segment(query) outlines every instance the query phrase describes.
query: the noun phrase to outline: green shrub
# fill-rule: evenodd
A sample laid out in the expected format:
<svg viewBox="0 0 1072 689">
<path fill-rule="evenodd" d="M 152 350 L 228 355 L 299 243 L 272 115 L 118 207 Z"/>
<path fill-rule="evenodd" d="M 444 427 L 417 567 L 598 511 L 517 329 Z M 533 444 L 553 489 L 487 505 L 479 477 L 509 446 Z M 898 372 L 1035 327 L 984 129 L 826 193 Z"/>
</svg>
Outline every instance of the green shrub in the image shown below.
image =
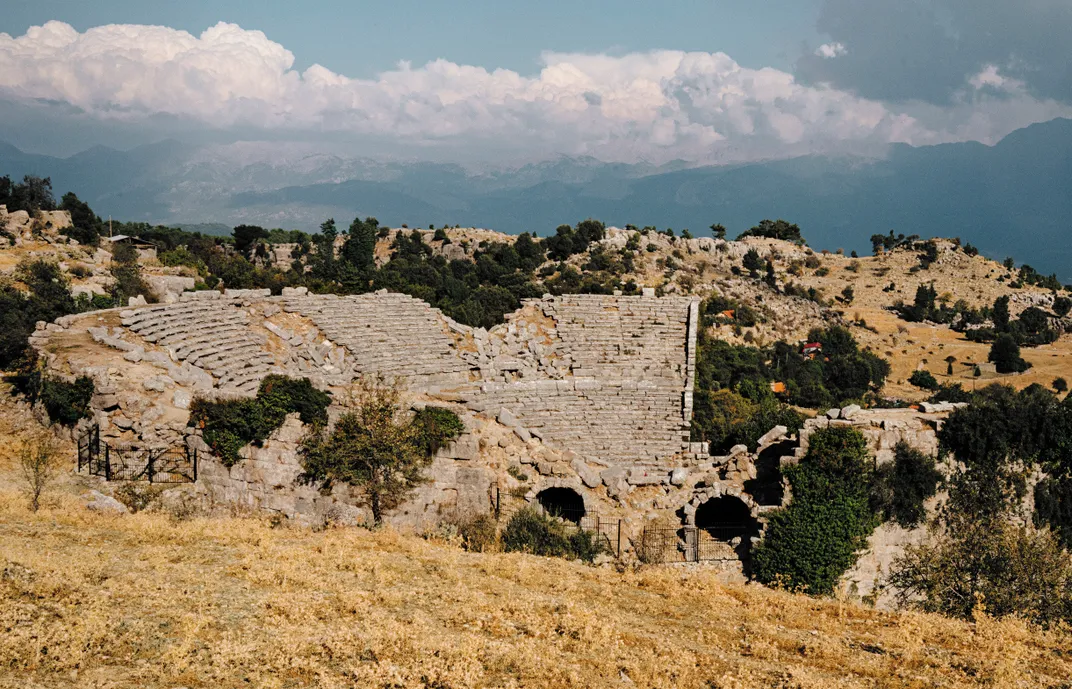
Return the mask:
<svg viewBox="0 0 1072 689">
<path fill-rule="evenodd" d="M 459 524 L 458 529 L 464 549 L 471 552 L 493 552 L 499 549 L 499 538 L 497 524 L 493 516 L 489 514 L 482 514 Z"/>
<path fill-rule="evenodd" d="M 580 529 L 570 532 L 565 522 L 560 519 L 544 514 L 529 506 L 512 515 L 503 531 L 501 539 L 504 550 L 508 552 L 523 552 L 535 555 L 580 559 L 589 563 L 604 550 L 598 534 Z"/>
<path fill-rule="evenodd" d="M 1067 476 L 1057 477 L 1050 476 L 1043 479 L 1037 483 L 1034 489 L 1035 512 L 1033 516 L 1035 525 L 1039 527 L 1048 526 L 1053 530 L 1065 547 L 1072 547 L 1072 477 Z"/>
<path fill-rule="evenodd" d="M 326 410 L 331 401 L 330 395 L 315 388 L 308 378 L 294 379 L 279 375 L 269 375 L 261 383 L 255 399 L 212 401 L 196 398 L 191 403 L 189 425 L 203 429 L 203 439 L 229 468 L 240 460 L 239 451 L 247 445 L 263 443 L 273 431 L 281 426 L 287 414 L 299 411 L 303 423 L 316 426 L 327 422 Z"/>
<path fill-rule="evenodd" d="M 327 422 L 327 408 L 331 402 L 331 395 L 314 387 L 308 378 L 293 378 L 274 374 L 265 377 L 260 384 L 257 397 L 266 410 L 283 417 L 289 413 L 298 412 L 303 423 L 307 425 L 321 425 Z M 282 417 L 278 422 L 282 424 Z"/>
<path fill-rule="evenodd" d="M 59 423 L 66 426 L 72 426 L 81 419 L 89 416 L 89 404 L 94 393 L 95 387 L 92 379 L 83 375 L 73 383 L 45 377 L 41 382 L 39 397 L 47 412 L 52 423 Z"/>
<path fill-rule="evenodd" d="M 808 452 L 798 465 L 786 467 L 782 470 L 792 486 L 793 499 L 789 506 L 773 513 L 770 518 L 765 538 L 753 553 L 753 576 L 763 584 L 781 586 L 815 595 L 831 594 L 838 580 L 856 561 L 859 552 L 878 522 L 869 504 L 871 469 L 866 442 L 859 432 L 850 428 L 827 428 L 810 435 Z"/>
<path fill-rule="evenodd" d="M 569 553 L 568 557 L 572 559 L 579 559 L 585 562 L 593 562 L 596 557 L 606 552 L 607 548 L 600 534 L 586 529 L 577 529 L 568 535 Z"/>
<path fill-rule="evenodd" d="M 909 383 L 924 390 L 933 391 L 938 390 L 939 384 L 935 377 L 928 371 L 920 369 L 913 372 L 908 380 Z"/>
<path fill-rule="evenodd" d="M 423 448 L 429 455 L 433 455 L 442 447 L 462 434 L 465 430 L 464 424 L 455 412 L 447 408 L 435 406 L 426 406 L 415 413 L 412 423 L 417 431 L 419 441 Z"/>
<path fill-rule="evenodd" d="M 901 604 L 922 610 L 972 620 L 980 602 L 989 616 L 1016 615 L 1046 626 L 1055 623 L 1072 621 L 1072 560 L 1051 531 L 1011 523 L 1008 517 L 981 521 L 961 514 L 951 516 L 943 528 L 925 543 L 908 546 L 903 555 L 894 562 L 890 577 Z"/>
<path fill-rule="evenodd" d="M 894 448 L 894 460 L 882 465 L 876 470 L 872 494 L 872 505 L 875 511 L 886 520 L 893 521 L 905 528 L 913 528 L 922 523 L 925 517 L 924 501 L 935 495 L 942 476 L 936 467 L 934 459 L 913 448 L 904 441 L 899 441 Z"/>
</svg>

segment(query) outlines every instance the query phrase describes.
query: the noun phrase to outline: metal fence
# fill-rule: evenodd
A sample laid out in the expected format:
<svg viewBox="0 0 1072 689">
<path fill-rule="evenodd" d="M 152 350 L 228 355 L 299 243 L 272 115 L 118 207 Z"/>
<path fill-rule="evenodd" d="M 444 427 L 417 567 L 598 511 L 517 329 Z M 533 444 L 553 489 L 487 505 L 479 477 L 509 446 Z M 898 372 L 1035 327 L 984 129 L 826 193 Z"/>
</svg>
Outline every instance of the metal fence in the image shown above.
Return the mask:
<svg viewBox="0 0 1072 689">
<path fill-rule="evenodd" d="M 131 447 L 117 447 L 101 441 L 98 426 L 93 426 L 78 438 L 78 470 L 87 469 L 89 474 L 102 477 L 107 480 L 138 481 L 167 484 L 196 482 L 198 467 L 197 451 L 188 447 L 174 447 L 158 449 Z"/>
<path fill-rule="evenodd" d="M 647 525 L 643 529 L 636 547 L 638 557 L 644 562 L 655 563 L 694 562 L 739 559 L 750 543 L 750 525 L 725 523 L 703 528 L 693 526 Z"/>
</svg>

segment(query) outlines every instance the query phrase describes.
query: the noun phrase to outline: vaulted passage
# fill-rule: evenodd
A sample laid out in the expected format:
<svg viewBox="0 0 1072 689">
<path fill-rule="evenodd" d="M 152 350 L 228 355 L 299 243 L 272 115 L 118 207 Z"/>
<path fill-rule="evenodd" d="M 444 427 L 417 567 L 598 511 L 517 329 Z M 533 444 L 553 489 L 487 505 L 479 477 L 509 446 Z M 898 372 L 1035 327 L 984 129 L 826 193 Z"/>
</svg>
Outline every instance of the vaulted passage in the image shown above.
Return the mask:
<svg viewBox="0 0 1072 689">
<path fill-rule="evenodd" d="M 557 487 L 543 490 L 536 497 L 537 502 L 547 514 L 578 523 L 585 515 L 585 508 L 583 498 L 574 489 Z"/>
<path fill-rule="evenodd" d="M 797 441 L 787 440 L 772 445 L 761 452 L 756 461 L 756 478 L 745 482 L 745 488 L 753 497 L 759 505 L 781 505 L 784 498 L 784 491 L 782 483 L 782 474 L 780 470 L 781 457 L 792 453 Z"/>
<path fill-rule="evenodd" d="M 756 530 L 756 523 L 751 514 L 749 507 L 740 499 L 730 496 L 723 496 L 709 500 L 698 507 L 695 517 L 695 524 L 698 530 L 705 531 L 711 538 L 721 541 L 728 542 L 739 536 L 744 543 Z"/>
</svg>

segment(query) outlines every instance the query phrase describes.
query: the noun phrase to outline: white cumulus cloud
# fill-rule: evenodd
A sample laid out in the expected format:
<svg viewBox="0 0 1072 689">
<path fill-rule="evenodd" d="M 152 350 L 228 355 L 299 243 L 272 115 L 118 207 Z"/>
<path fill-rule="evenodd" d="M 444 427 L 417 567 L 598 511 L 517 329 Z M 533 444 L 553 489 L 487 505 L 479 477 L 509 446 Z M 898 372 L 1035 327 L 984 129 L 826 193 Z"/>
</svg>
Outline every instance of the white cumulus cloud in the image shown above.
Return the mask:
<svg viewBox="0 0 1072 689">
<path fill-rule="evenodd" d="M 618 56 L 544 53 L 542 70 L 533 75 L 437 60 L 416 68 L 404 62 L 372 79 L 352 79 L 316 65 L 297 72 L 292 53 L 260 32 L 221 22 L 198 35 L 165 27 L 111 24 L 81 32 L 54 20 L 16 37 L 0 33 L 0 98 L 72 104 L 92 117 L 136 121 L 163 114 L 224 128 L 250 127 L 258 130 L 366 137 L 408 145 L 481 147 L 529 156 L 592 154 L 607 160 L 745 160 L 892 142 L 922 143 L 944 138 L 910 114 L 826 85 L 803 86 L 789 73 L 770 68 L 749 70 L 725 54 L 660 50 Z M 821 46 L 832 58 L 845 52 L 841 44 Z"/>
<path fill-rule="evenodd" d="M 819 47 L 814 54 L 823 58 L 830 59 L 844 55 L 848 52 L 845 46 L 839 42 L 834 42 L 821 45 Z"/>
</svg>

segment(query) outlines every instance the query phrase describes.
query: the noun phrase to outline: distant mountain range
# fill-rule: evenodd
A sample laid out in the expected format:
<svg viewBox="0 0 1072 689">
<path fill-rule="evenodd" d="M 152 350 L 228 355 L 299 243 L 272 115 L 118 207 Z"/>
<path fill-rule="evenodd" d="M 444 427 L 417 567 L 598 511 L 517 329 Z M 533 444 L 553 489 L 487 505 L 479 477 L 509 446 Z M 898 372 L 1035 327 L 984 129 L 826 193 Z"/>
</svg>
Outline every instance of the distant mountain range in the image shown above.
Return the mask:
<svg viewBox="0 0 1072 689">
<path fill-rule="evenodd" d="M 123 152 L 98 146 L 65 159 L 34 155 L 0 142 L 0 174 L 51 176 L 57 195 L 72 189 L 104 217 L 165 223 L 247 223 L 312 230 L 331 215 L 345 226 L 355 215 L 374 215 L 387 225 L 463 224 L 517 233 L 528 230 L 547 235 L 558 225 L 594 216 L 609 224 L 688 228 L 700 236 L 712 222 L 721 222 L 735 235 L 764 218 L 783 218 L 799 223 L 813 248 L 870 251 L 869 235 L 890 230 L 924 236 L 959 236 L 993 258 L 1011 257 L 1072 281 L 1072 120 L 1059 119 L 1015 131 L 994 146 L 966 142 L 926 147 L 892 146 L 883 158 L 813 156 L 728 166 L 688 168 L 681 162 L 662 166 L 607 164 L 588 158 L 554 160 L 510 170 L 478 171 L 448 164 L 387 162 L 311 152 L 293 143 L 254 142 L 196 149 L 171 140 Z"/>
</svg>

